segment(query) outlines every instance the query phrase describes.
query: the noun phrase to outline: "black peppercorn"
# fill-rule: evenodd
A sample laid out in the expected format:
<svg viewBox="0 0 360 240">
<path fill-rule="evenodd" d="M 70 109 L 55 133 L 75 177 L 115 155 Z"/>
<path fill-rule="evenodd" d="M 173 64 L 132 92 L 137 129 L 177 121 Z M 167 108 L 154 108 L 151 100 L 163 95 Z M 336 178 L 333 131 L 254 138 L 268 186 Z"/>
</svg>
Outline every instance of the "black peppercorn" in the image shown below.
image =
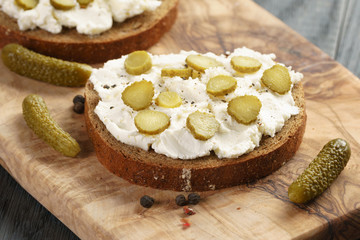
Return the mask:
<svg viewBox="0 0 360 240">
<path fill-rule="evenodd" d="M 84 103 L 80 102 L 76 102 L 74 105 L 73 109 L 74 111 L 75 112 L 79 114 L 82 114 L 84 111 Z"/>
<path fill-rule="evenodd" d="M 188 203 L 184 195 L 180 194 L 181 195 L 176 196 L 175 201 L 178 206 L 184 206 L 188 204 Z"/>
<path fill-rule="evenodd" d="M 148 208 L 152 207 L 152 206 L 154 203 L 154 199 L 151 197 L 147 195 L 145 195 L 141 197 L 140 202 L 141 206 L 145 207 L 143 208 Z"/>
<path fill-rule="evenodd" d="M 84 96 L 80 95 L 76 95 L 73 99 L 73 103 L 76 104 L 78 102 L 85 103 L 85 99 Z"/>
<path fill-rule="evenodd" d="M 196 193 L 190 193 L 188 196 L 188 200 L 189 204 L 195 205 L 199 203 L 200 199 L 200 196 Z"/>
</svg>

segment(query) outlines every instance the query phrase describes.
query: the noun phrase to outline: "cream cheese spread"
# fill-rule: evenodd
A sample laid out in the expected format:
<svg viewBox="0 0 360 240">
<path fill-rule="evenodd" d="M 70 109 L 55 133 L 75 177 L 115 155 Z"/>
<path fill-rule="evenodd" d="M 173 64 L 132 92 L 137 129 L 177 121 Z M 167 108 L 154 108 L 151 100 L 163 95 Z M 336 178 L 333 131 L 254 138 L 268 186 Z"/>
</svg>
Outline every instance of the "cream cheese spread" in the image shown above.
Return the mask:
<svg viewBox="0 0 360 240">
<path fill-rule="evenodd" d="M 178 54 L 160 55 L 151 55 L 153 67 L 145 73 L 137 76 L 128 74 L 124 67 L 125 56 L 119 59 L 108 61 L 102 68 L 94 70 L 90 79 L 100 97 L 100 101 L 96 107 L 95 112 L 111 134 L 118 140 L 123 143 L 131 145 L 147 150 L 151 148 L 157 153 L 173 158 L 186 159 L 193 159 L 208 155 L 213 151 L 220 158 L 228 158 L 237 157 L 253 150 L 258 146 L 263 135 L 274 136 L 291 116 L 298 114 L 299 110 L 295 103 L 290 91 L 283 95 L 278 94 L 261 85 L 261 79 L 263 72 L 274 65 L 275 54 L 263 54 L 244 47 L 236 49 L 229 56 L 223 55 L 218 56 L 212 53 L 201 54 L 211 57 L 222 63 L 222 67 L 209 68 L 198 78 L 185 80 L 179 77 L 161 77 L 161 68 L 184 68 L 186 56 L 199 53 L 192 51 L 182 51 Z M 164 131 L 156 135 L 147 135 L 139 133 L 134 123 L 134 118 L 137 112 L 123 103 L 121 96 L 124 89 L 132 83 L 144 79 L 152 82 L 155 90 L 154 99 L 163 91 L 173 91 L 178 93 L 182 99 L 182 106 L 174 108 L 165 108 L 158 106 L 153 102 L 149 109 L 165 112 L 170 118 L 170 126 Z M 243 95 L 253 95 L 258 97 L 262 105 L 257 121 L 249 125 L 240 124 L 227 113 L 227 104 L 232 98 Z M 213 137 L 205 141 L 195 139 L 186 126 L 186 120 L 189 114 L 197 110 L 212 113 L 220 124 L 220 128 Z M 222 97 L 213 97 L 206 93 L 206 85 L 209 79 L 221 74 L 233 76 L 237 81 L 237 87 L 235 91 Z M 262 65 L 260 70 L 255 73 L 240 75 L 232 68 L 230 61 L 233 56 L 247 56 L 257 59 Z M 300 81 L 303 75 L 294 71 L 288 67 L 292 85 Z"/>
<path fill-rule="evenodd" d="M 50 0 L 40 0 L 36 7 L 30 10 L 25 10 L 18 6 L 16 4 L 14 0 L 0 0 L 0 9 L 11 17 L 16 18 L 20 30 L 25 31 L 25 30 L 34 29 L 38 27 L 49 32 L 56 34 L 61 32 L 63 26 L 72 28 L 76 28 L 79 33 L 90 35 L 99 34 L 108 30 L 112 27 L 114 21 L 117 22 L 122 22 L 131 17 L 141 14 L 145 11 L 153 11 L 161 5 L 161 1 L 157 0 L 95 0 L 86 7 L 82 9 L 76 1 L 76 6 L 69 10 L 57 10 L 51 5 Z"/>
</svg>

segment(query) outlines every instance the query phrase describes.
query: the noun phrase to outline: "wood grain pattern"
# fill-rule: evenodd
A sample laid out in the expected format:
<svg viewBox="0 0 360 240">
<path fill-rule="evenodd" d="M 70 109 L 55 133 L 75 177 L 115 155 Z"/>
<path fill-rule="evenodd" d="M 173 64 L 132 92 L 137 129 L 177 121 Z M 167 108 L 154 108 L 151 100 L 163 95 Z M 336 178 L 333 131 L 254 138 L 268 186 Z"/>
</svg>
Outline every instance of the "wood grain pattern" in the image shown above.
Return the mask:
<svg viewBox="0 0 360 240">
<path fill-rule="evenodd" d="M 67 240 L 78 239 L 69 229 L 64 229 L 63 225 L 56 217 L 51 214 L 23 189 L 15 181 L 4 169 L 0 168 L 2 188 L 0 188 L 0 239 L 4 240 L 9 239 L 19 240 L 36 239 L 52 239 L 56 240 L 67 239 Z M 39 219 L 36 221 L 29 221 L 29 219 L 34 218 Z M 5 186 L 2 181 L 10 183 Z M 29 205 L 36 207 L 29 208 Z"/>
<path fill-rule="evenodd" d="M 203 201 L 194 208 L 197 214 L 189 218 L 193 226 L 186 230 L 182 229 L 180 219 L 184 217 L 181 209 L 173 203 L 177 192 L 156 190 L 132 185 L 110 174 L 98 163 L 84 128 L 83 117 L 72 112 L 72 99 L 75 94 L 82 93 L 83 89 L 57 87 L 18 76 L 10 72 L 0 62 L 0 110 L 2 114 L 0 121 L 0 162 L 20 184 L 44 206 L 82 239 L 152 239 L 156 238 L 177 239 L 186 238 L 207 239 L 355 239 L 360 235 L 360 162 L 360 130 L 356 121 L 360 114 L 360 82 L 354 75 L 277 19 L 250 1 L 218 0 L 209 5 L 206 0 L 181 0 L 178 20 L 171 31 L 157 44 L 149 50 L 154 53 L 167 53 L 193 49 L 202 52 L 212 51 L 218 54 L 244 45 L 265 53 L 276 52 L 278 60 L 292 66 L 305 74 L 304 84 L 307 102 L 308 121 L 303 143 L 294 158 L 272 175 L 253 183 L 219 191 L 201 193 Z M 347 166 L 335 183 L 320 197 L 307 205 L 291 204 L 287 197 L 287 187 L 316 155 L 324 143 L 335 137 L 343 137 L 349 141 L 353 154 Z M 36 93 L 43 96 L 54 118 L 79 141 L 83 150 L 78 158 L 73 159 L 60 156 L 35 136 L 26 126 L 21 115 L 21 101 L 28 93 Z M 143 194 L 152 195 L 157 201 L 151 209 L 145 210 L 137 203 Z"/>
</svg>

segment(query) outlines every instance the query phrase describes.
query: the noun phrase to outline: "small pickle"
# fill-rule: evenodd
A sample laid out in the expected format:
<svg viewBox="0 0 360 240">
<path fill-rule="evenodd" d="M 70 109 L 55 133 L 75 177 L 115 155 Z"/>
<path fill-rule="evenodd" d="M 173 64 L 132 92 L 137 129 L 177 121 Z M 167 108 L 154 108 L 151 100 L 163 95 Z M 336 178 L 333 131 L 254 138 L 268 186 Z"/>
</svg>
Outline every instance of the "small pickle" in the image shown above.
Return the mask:
<svg viewBox="0 0 360 240">
<path fill-rule="evenodd" d="M 186 58 L 186 62 L 188 66 L 200 72 L 204 73 L 206 69 L 213 67 L 218 67 L 223 65 L 215 59 L 210 57 L 199 55 L 190 55 Z"/>
<path fill-rule="evenodd" d="M 126 87 L 122 94 L 122 99 L 125 104 L 137 111 L 140 110 L 144 109 L 150 106 L 154 95 L 154 88 L 152 82 L 146 81 L 147 80 L 143 80 L 141 81 L 135 82 L 130 85 L 131 86 Z"/>
<path fill-rule="evenodd" d="M 25 10 L 29 10 L 35 8 L 37 5 L 39 1 L 37 0 L 15 0 L 15 3 L 20 7 Z"/>
<path fill-rule="evenodd" d="M 156 99 L 156 101 L 155 101 L 158 106 L 166 108 L 174 108 L 178 107 L 182 104 L 182 100 L 181 97 L 175 92 L 167 91 L 165 92 L 161 92 Z"/>
<path fill-rule="evenodd" d="M 81 150 L 79 145 L 75 139 L 71 137 L 69 133 L 65 132 L 54 120 L 50 115 L 46 104 L 41 96 L 33 94 L 26 97 L 23 101 L 22 105 L 23 111 L 23 116 L 28 126 L 33 130 L 36 135 L 42 139 L 56 150 L 66 156 L 75 157 Z"/>
<path fill-rule="evenodd" d="M 135 116 L 134 121 L 135 125 L 141 134 L 142 133 L 152 135 L 158 134 L 162 132 L 169 127 L 170 123 L 170 120 L 169 116 L 162 112 L 151 110 L 145 110 L 141 111 Z"/>
<path fill-rule="evenodd" d="M 77 0 L 77 1 L 79 4 L 81 8 L 85 8 L 92 2 L 94 1 L 92 0 Z"/>
<path fill-rule="evenodd" d="M 127 73 L 131 74 L 132 75 L 140 75 L 144 73 L 152 68 L 152 61 L 150 55 L 145 51 L 135 51 L 131 53 L 130 53 L 126 59 L 124 63 L 125 68 Z"/>
<path fill-rule="evenodd" d="M 278 65 L 275 65 L 269 69 L 265 70 L 261 79 L 262 83 L 271 90 L 280 94 L 284 94 L 288 92 L 290 90 L 291 86 L 291 79 L 287 68 L 281 65 L 276 64 Z"/>
<path fill-rule="evenodd" d="M 5 65 L 12 71 L 23 76 L 61 86 L 76 87 L 84 86 L 87 80 L 91 76 L 92 69 L 89 65 L 65 61 L 42 55 L 29 50 L 17 44 L 7 44 L 2 50 L 2 59 Z"/>
<path fill-rule="evenodd" d="M 223 75 L 219 75 L 210 79 L 207 84 L 206 88 L 207 92 L 215 96 L 221 96 L 229 93 L 234 91 L 237 85 L 236 79 L 230 76 Z"/>
<path fill-rule="evenodd" d="M 349 144 L 344 139 L 333 139 L 326 144 L 316 157 L 305 170 L 290 186 L 288 190 L 288 195 L 291 202 L 298 203 L 306 203 L 318 196 L 327 189 L 338 176 L 344 168 L 349 160 L 350 159 L 351 151 Z"/>
<path fill-rule="evenodd" d="M 69 10 L 75 7 L 76 3 L 76 1 L 74 0 L 50 0 L 51 5 L 56 9 L 61 10 Z"/>
<path fill-rule="evenodd" d="M 240 96 L 233 99 L 228 103 L 228 106 L 227 111 L 230 116 L 234 117 L 237 122 L 246 125 L 251 123 L 255 121 L 256 120 L 262 106 L 261 102 L 256 96 L 248 95 L 243 95 L 245 96 Z"/>
<path fill-rule="evenodd" d="M 192 76 L 192 69 L 188 68 L 181 69 L 167 68 L 163 68 L 161 72 L 161 76 L 164 77 L 172 77 L 179 76 L 179 77 L 187 79 Z"/>
<path fill-rule="evenodd" d="M 192 113 L 188 116 L 186 124 L 192 134 L 196 139 L 201 140 L 207 140 L 214 136 L 215 134 L 218 130 L 220 126 L 219 122 L 216 120 L 214 115 L 209 113 L 197 111 Z"/>
<path fill-rule="evenodd" d="M 250 57 L 244 56 L 233 56 L 231 60 L 231 64 L 234 70 L 235 70 L 240 73 L 254 73 L 256 72 L 261 68 L 262 64 L 256 59 Z"/>
</svg>

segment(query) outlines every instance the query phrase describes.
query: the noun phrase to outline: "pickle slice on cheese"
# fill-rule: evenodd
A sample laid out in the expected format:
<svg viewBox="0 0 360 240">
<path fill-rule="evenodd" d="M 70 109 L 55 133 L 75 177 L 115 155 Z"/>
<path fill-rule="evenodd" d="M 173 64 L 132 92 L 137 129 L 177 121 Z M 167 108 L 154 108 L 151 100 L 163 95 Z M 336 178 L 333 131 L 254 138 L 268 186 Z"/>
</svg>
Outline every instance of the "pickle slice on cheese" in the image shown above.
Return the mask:
<svg viewBox="0 0 360 240">
<path fill-rule="evenodd" d="M 250 57 L 244 56 L 233 56 L 231 60 L 231 64 L 234 70 L 235 70 L 240 73 L 252 73 L 256 72 L 261 68 L 262 64 L 256 59 Z"/>
<path fill-rule="evenodd" d="M 31 94 L 26 97 L 23 101 L 22 106 L 23 112 L 23 116 L 28 126 L 33 130 L 35 134 L 56 150 L 66 156 L 75 157 L 81 150 L 79 145 L 75 139 L 71 137 L 69 133 L 65 132 L 52 117 L 51 117 L 45 102 L 41 96 L 35 94 Z"/>
<path fill-rule="evenodd" d="M 77 1 L 79 4 L 81 8 L 86 8 L 88 5 L 89 4 L 94 1 L 92 0 L 77 0 Z"/>
<path fill-rule="evenodd" d="M 42 55 L 27 49 L 17 44 L 7 44 L 2 50 L 1 56 L 4 64 L 12 71 L 23 76 L 61 86 L 77 87 L 84 86 L 91 74 L 92 69 L 89 65 L 66 61 Z"/>
<path fill-rule="evenodd" d="M 209 113 L 197 111 L 192 113 L 188 116 L 186 124 L 192 134 L 196 139 L 201 140 L 207 140 L 214 136 L 215 134 L 218 130 L 220 126 L 219 122 L 216 120 L 214 115 Z"/>
<path fill-rule="evenodd" d="M 126 59 L 124 64 L 127 72 L 128 73 L 132 75 L 140 75 L 146 72 L 152 68 L 152 61 L 150 55 L 145 51 L 135 51 L 131 53 L 130 53 Z"/>
<path fill-rule="evenodd" d="M 155 101 L 157 105 L 166 108 L 174 108 L 178 107 L 182 104 L 182 100 L 180 96 L 175 92 L 167 91 L 165 92 L 161 92 L 156 99 L 156 101 Z"/>
<path fill-rule="evenodd" d="M 275 65 L 269 69 L 265 70 L 261 79 L 262 83 L 271 90 L 280 94 L 284 94 L 288 92 L 290 90 L 291 86 L 291 80 L 289 72 L 287 68 L 281 65 L 275 64 L 277 65 Z"/>
<path fill-rule="evenodd" d="M 163 68 L 161 71 L 161 76 L 164 77 L 174 77 L 176 76 L 187 79 L 192 76 L 192 69 L 188 68 L 181 69 L 169 68 Z"/>
<path fill-rule="evenodd" d="M 141 133 L 153 135 L 158 134 L 167 129 L 170 124 L 170 120 L 169 116 L 162 112 L 153 110 L 142 110 L 135 116 L 134 121 L 135 125 L 139 131 Z"/>
<path fill-rule="evenodd" d="M 39 1 L 37 0 L 15 0 L 15 3 L 19 6 L 25 10 L 29 10 L 35 8 L 37 5 Z"/>
<path fill-rule="evenodd" d="M 231 116 L 239 123 L 247 125 L 255 121 L 256 120 L 262 106 L 261 102 L 256 96 L 248 95 L 243 95 L 245 96 L 240 96 L 235 98 L 231 100 L 228 104 L 227 113 Z"/>
<path fill-rule="evenodd" d="M 154 88 L 152 82 L 146 81 L 147 80 L 144 80 L 136 82 L 133 83 L 129 86 L 125 88 L 122 94 L 122 99 L 125 104 L 137 111 L 140 110 L 144 109 L 150 106 L 151 104 L 154 93 Z"/>
<path fill-rule="evenodd" d="M 75 0 L 50 0 L 51 5 L 56 9 L 61 10 L 69 10 L 75 7 L 76 3 Z"/>
<path fill-rule="evenodd" d="M 206 69 L 213 67 L 218 67 L 223 65 L 215 59 L 207 56 L 197 55 L 190 55 L 186 58 L 186 62 L 188 66 L 200 72 L 204 73 Z"/>
<path fill-rule="evenodd" d="M 208 93 L 209 93 L 215 96 L 219 96 L 227 94 L 235 90 L 237 84 L 236 79 L 230 76 L 223 75 L 219 75 L 210 79 L 207 84 L 206 88 Z"/>
</svg>

